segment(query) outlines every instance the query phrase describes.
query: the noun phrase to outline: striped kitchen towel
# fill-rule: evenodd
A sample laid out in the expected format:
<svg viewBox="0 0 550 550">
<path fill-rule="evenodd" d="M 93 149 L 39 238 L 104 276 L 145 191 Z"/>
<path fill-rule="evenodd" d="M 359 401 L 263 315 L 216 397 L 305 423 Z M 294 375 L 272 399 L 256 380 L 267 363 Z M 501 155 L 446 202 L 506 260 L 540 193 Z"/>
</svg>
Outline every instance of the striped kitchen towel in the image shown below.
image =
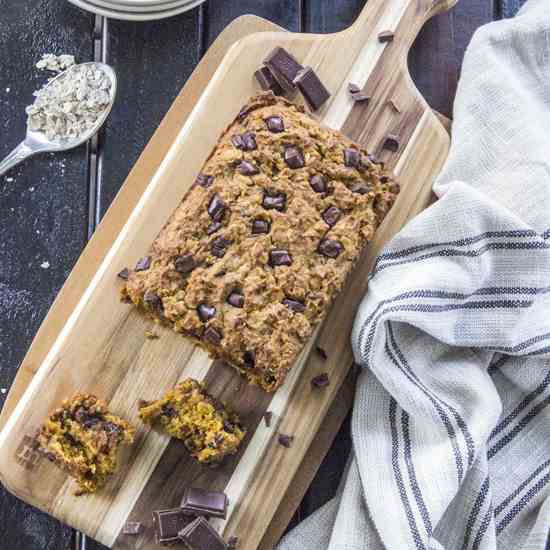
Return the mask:
<svg viewBox="0 0 550 550">
<path fill-rule="evenodd" d="M 363 367 L 358 384 L 352 422 L 353 453 L 336 497 L 286 536 L 278 550 L 444 550 L 547 549 L 550 524 L 550 0 L 530 0 L 514 19 L 492 23 L 477 31 L 466 54 L 455 106 L 452 145 L 449 158 L 434 188 L 440 200 L 412 221 L 378 257 L 370 277 L 369 291 L 358 312 L 352 337 L 356 361 Z"/>
</svg>

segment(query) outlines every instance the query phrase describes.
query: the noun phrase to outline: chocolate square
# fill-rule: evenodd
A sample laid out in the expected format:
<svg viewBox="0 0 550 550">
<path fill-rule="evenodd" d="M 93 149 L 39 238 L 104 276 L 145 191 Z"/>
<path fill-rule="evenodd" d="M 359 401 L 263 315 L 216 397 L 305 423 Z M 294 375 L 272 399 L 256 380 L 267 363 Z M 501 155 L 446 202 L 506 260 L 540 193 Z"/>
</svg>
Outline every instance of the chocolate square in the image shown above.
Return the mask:
<svg viewBox="0 0 550 550">
<path fill-rule="evenodd" d="M 303 67 L 291 54 L 281 47 L 276 47 L 264 61 L 265 65 L 271 72 L 281 86 L 287 91 L 292 92 L 295 88 L 294 80 Z"/>
<path fill-rule="evenodd" d="M 227 496 L 222 492 L 211 491 L 198 488 L 187 488 L 185 492 L 180 507 L 187 514 L 196 516 L 200 515 L 210 517 L 226 518 L 228 501 Z"/>
<path fill-rule="evenodd" d="M 178 533 L 192 522 L 193 518 L 185 514 L 179 507 L 175 509 L 158 510 L 152 512 L 156 543 L 163 545 L 170 545 L 180 543 Z"/>
<path fill-rule="evenodd" d="M 261 88 L 265 91 L 271 90 L 275 95 L 283 95 L 284 91 L 273 75 L 268 67 L 262 65 L 254 74 Z"/>
<path fill-rule="evenodd" d="M 308 106 L 312 111 L 316 111 L 327 101 L 330 96 L 330 94 L 317 75 L 311 67 L 307 67 L 300 71 L 293 82 L 296 85 L 303 96 Z"/>
<path fill-rule="evenodd" d="M 198 517 L 190 524 L 179 533 L 179 538 L 193 550 L 227 550 L 228 546 L 216 531 L 208 522 L 204 517 Z"/>
</svg>

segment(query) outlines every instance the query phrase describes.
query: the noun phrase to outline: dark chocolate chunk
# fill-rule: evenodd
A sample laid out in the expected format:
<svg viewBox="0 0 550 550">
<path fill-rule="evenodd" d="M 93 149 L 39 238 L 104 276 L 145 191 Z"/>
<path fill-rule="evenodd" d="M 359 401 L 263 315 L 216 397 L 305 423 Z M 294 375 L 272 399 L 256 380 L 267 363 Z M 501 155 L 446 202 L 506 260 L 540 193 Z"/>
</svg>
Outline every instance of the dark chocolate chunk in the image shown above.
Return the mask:
<svg viewBox="0 0 550 550">
<path fill-rule="evenodd" d="M 244 160 L 242 161 L 241 161 L 237 167 L 238 170 L 242 175 L 249 176 L 255 175 L 259 173 L 259 171 L 258 167 L 248 161 Z"/>
<path fill-rule="evenodd" d="M 249 105 L 244 105 L 246 106 L 242 107 L 237 116 L 237 119 L 241 122 L 243 122 L 254 108 Z"/>
<path fill-rule="evenodd" d="M 259 219 L 254 219 L 252 225 L 252 234 L 268 234 L 270 230 L 270 224 L 267 220 Z"/>
<path fill-rule="evenodd" d="M 294 90 L 295 86 L 293 82 L 300 71 L 303 67 L 293 56 L 281 47 L 276 47 L 265 60 L 264 62 L 266 66 L 271 72 L 279 84 L 285 89 L 289 91 Z"/>
<path fill-rule="evenodd" d="M 226 205 L 220 195 L 216 193 L 212 197 L 208 206 L 208 213 L 212 219 L 212 220 L 217 221 L 221 220 L 226 209 Z"/>
<path fill-rule="evenodd" d="M 210 175 L 200 173 L 197 177 L 195 181 L 196 184 L 202 186 L 200 187 L 206 188 L 210 187 L 213 183 L 214 181 L 214 177 Z"/>
<path fill-rule="evenodd" d="M 316 346 L 316 350 L 319 355 L 325 360 L 329 357 L 328 356 L 325 350 L 319 346 Z"/>
<path fill-rule="evenodd" d="M 317 387 L 318 388 L 328 386 L 330 382 L 329 378 L 327 373 L 322 373 L 312 378 L 311 383 L 313 387 Z"/>
<path fill-rule="evenodd" d="M 285 129 L 283 118 L 279 116 L 271 116 L 265 119 L 268 130 L 273 133 L 282 133 Z"/>
<path fill-rule="evenodd" d="M 183 496 L 180 507 L 186 513 L 190 515 L 198 516 L 226 518 L 228 501 L 227 496 L 222 492 L 213 491 L 197 488 L 187 488 Z"/>
<path fill-rule="evenodd" d="M 325 210 L 322 214 L 323 219 L 328 225 L 332 227 L 338 222 L 342 215 L 342 211 L 338 208 L 333 205 Z"/>
<path fill-rule="evenodd" d="M 218 345 L 221 343 L 223 336 L 220 331 L 210 326 L 204 331 L 203 335 L 203 339 L 210 343 L 214 345 Z"/>
<path fill-rule="evenodd" d="M 86 421 L 90 418 L 90 416 L 87 410 L 82 407 L 80 407 L 75 411 L 74 416 L 75 420 L 80 423 L 84 423 Z"/>
<path fill-rule="evenodd" d="M 226 254 L 227 248 L 232 242 L 221 236 L 215 239 L 211 244 L 211 252 L 215 257 L 221 258 Z"/>
<path fill-rule="evenodd" d="M 351 192 L 361 194 L 368 194 L 370 190 L 370 189 L 366 183 L 361 183 L 355 182 L 349 188 Z"/>
<path fill-rule="evenodd" d="M 222 223 L 218 221 L 214 221 L 208 226 L 206 231 L 207 235 L 211 235 L 218 231 L 222 226 Z"/>
<path fill-rule="evenodd" d="M 254 368 L 255 364 L 255 353 L 252 351 L 246 351 L 243 356 L 244 365 L 247 369 L 251 369 Z"/>
<path fill-rule="evenodd" d="M 394 194 L 399 194 L 399 193 L 401 189 L 399 183 L 395 182 L 393 182 L 389 187 L 389 191 Z"/>
<path fill-rule="evenodd" d="M 357 102 L 367 103 L 371 100 L 371 96 L 368 95 L 362 92 L 357 93 L 351 96 L 354 101 Z"/>
<path fill-rule="evenodd" d="M 152 260 L 151 256 L 147 256 L 142 258 L 137 262 L 135 267 L 135 271 L 143 271 L 149 269 L 151 264 L 151 260 Z"/>
<path fill-rule="evenodd" d="M 174 418 L 178 416 L 178 413 L 174 406 L 166 404 L 162 406 L 161 410 L 161 414 L 166 417 L 169 418 Z"/>
<path fill-rule="evenodd" d="M 294 440 L 294 436 L 285 434 L 279 434 L 279 436 L 278 440 L 281 445 L 289 449 L 292 445 Z"/>
<path fill-rule="evenodd" d="M 172 509 L 153 511 L 153 524 L 155 531 L 156 544 L 169 545 L 180 542 L 178 533 L 193 521 L 193 517 L 186 515 L 181 509 L 178 508 Z"/>
<path fill-rule="evenodd" d="M 283 299 L 282 303 L 286 306 L 292 311 L 296 313 L 302 313 L 304 312 L 306 308 L 305 304 L 299 301 L 287 298 Z"/>
<path fill-rule="evenodd" d="M 330 258 L 334 258 L 338 257 L 343 250 L 344 249 L 341 243 L 338 241 L 326 238 L 319 243 L 318 251 L 322 254 Z"/>
<path fill-rule="evenodd" d="M 316 111 L 327 101 L 330 96 L 330 94 L 315 72 L 311 67 L 306 67 L 302 70 L 301 70 L 293 81 L 303 96 L 308 106 L 312 111 Z"/>
<path fill-rule="evenodd" d="M 128 268 L 124 268 L 116 275 L 120 278 L 124 280 L 128 280 L 130 274 Z"/>
<path fill-rule="evenodd" d="M 138 535 L 143 531 L 144 527 L 142 523 L 138 522 L 127 521 L 123 527 L 122 532 L 122 534 L 127 535 Z"/>
<path fill-rule="evenodd" d="M 242 138 L 244 145 L 244 150 L 249 151 L 255 150 L 257 149 L 257 145 L 255 137 L 255 133 L 249 131 L 242 134 Z"/>
<path fill-rule="evenodd" d="M 266 427 L 271 427 L 272 420 L 273 416 L 273 413 L 270 411 L 266 411 L 263 416 L 263 417 Z"/>
<path fill-rule="evenodd" d="M 273 75 L 268 67 L 262 65 L 254 74 L 262 89 L 262 90 L 266 91 L 270 90 L 276 95 L 283 95 L 284 91 Z"/>
<path fill-rule="evenodd" d="M 234 433 L 236 425 L 226 420 L 223 424 L 223 428 L 226 432 L 230 433 Z"/>
<path fill-rule="evenodd" d="M 174 265 L 175 268 L 179 273 L 184 274 L 189 273 L 197 267 L 197 264 L 192 254 L 191 253 L 187 253 L 179 256 L 175 258 Z"/>
<path fill-rule="evenodd" d="M 265 209 L 275 209 L 279 211 L 283 211 L 286 205 L 286 197 L 284 193 L 270 194 L 269 193 L 264 195 L 262 205 Z"/>
<path fill-rule="evenodd" d="M 320 193 L 325 193 L 328 187 L 326 178 L 322 175 L 316 174 L 311 177 L 309 181 L 312 188 L 315 192 Z"/>
<path fill-rule="evenodd" d="M 392 42 L 394 38 L 394 32 L 388 30 L 384 31 L 383 31 L 378 34 L 378 38 L 379 42 L 383 43 Z"/>
<path fill-rule="evenodd" d="M 301 168 L 305 166 L 305 160 L 302 151 L 298 147 L 294 146 L 289 146 L 285 148 L 284 155 L 284 159 L 287 165 L 292 169 L 297 169 Z"/>
<path fill-rule="evenodd" d="M 147 290 L 143 296 L 143 300 L 145 304 L 152 309 L 159 311 L 163 311 L 163 305 L 162 300 L 155 292 Z"/>
<path fill-rule="evenodd" d="M 284 249 L 275 249 L 270 252 L 269 259 L 269 263 L 272 267 L 281 266 L 290 266 L 292 263 L 292 259 L 288 251 Z"/>
<path fill-rule="evenodd" d="M 397 136 L 393 134 L 389 134 L 384 140 L 382 148 L 393 152 L 397 152 L 398 150 L 400 145 L 398 136 Z"/>
<path fill-rule="evenodd" d="M 236 134 L 231 137 L 231 141 L 236 148 L 241 150 L 248 151 L 257 150 L 257 144 L 255 138 L 255 134 L 252 132 L 246 132 L 240 135 Z"/>
<path fill-rule="evenodd" d="M 193 522 L 179 532 L 179 537 L 190 549 L 197 550 L 228 550 L 227 545 L 214 528 L 204 517 L 197 517 Z"/>
<path fill-rule="evenodd" d="M 344 149 L 344 163 L 346 167 L 355 168 L 359 167 L 361 163 L 361 153 L 357 149 L 349 148 Z"/>
<path fill-rule="evenodd" d="M 361 88 L 355 84 L 349 82 L 348 87 L 348 91 L 351 98 L 356 102 L 367 102 L 372 98 L 364 92 Z"/>
<path fill-rule="evenodd" d="M 203 323 L 214 317 L 216 314 L 216 308 L 213 306 L 204 303 L 200 303 L 197 308 L 197 312 L 200 319 Z"/>
<path fill-rule="evenodd" d="M 236 134 L 231 137 L 231 141 L 235 148 L 242 150 L 244 150 L 244 142 L 241 135 L 240 134 Z"/>
<path fill-rule="evenodd" d="M 238 308 L 242 308 L 244 305 L 244 295 L 241 293 L 236 291 L 232 291 L 229 295 L 227 299 L 227 302 L 231 305 Z"/>
</svg>

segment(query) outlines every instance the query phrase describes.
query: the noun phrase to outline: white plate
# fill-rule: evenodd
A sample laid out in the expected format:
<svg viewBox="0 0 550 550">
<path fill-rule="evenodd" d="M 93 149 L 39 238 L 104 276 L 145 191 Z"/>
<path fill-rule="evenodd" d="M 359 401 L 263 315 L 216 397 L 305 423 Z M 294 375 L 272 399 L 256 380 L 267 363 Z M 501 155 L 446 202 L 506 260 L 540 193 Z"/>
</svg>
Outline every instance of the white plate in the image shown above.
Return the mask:
<svg viewBox="0 0 550 550">
<path fill-rule="evenodd" d="M 104 0 L 110 3 L 117 6 L 126 6 L 141 7 L 145 8 L 154 7 L 161 10 L 165 4 L 170 4 L 174 0 Z M 178 0 L 183 3 L 187 0 Z"/>
<path fill-rule="evenodd" d="M 115 0 L 82 0 L 86 3 L 111 11 L 129 13 L 145 14 L 151 12 L 158 12 L 181 8 L 195 1 L 196 0 L 165 0 L 162 4 L 152 5 L 141 5 L 122 4 Z"/>
<path fill-rule="evenodd" d="M 86 0 L 67 0 L 71 3 L 83 9 L 97 14 L 116 19 L 136 21 L 143 21 L 156 20 L 171 17 L 180 14 L 193 8 L 204 2 L 206 0 L 187 0 L 180 2 L 179 7 L 170 9 L 154 11 L 129 12 L 118 9 L 103 7 Z"/>
</svg>

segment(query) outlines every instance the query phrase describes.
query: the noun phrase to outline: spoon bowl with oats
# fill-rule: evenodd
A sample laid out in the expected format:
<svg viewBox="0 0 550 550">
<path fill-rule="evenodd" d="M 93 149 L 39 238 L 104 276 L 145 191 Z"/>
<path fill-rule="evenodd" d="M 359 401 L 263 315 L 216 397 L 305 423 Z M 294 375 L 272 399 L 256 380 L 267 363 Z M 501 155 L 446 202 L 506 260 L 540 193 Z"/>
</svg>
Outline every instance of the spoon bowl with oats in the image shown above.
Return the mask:
<svg viewBox="0 0 550 550">
<path fill-rule="evenodd" d="M 89 140 L 103 125 L 112 108 L 116 94 L 117 82 L 115 71 L 108 65 L 98 62 L 89 62 L 71 66 L 53 78 L 43 87 L 34 93 L 35 101 L 26 109 L 27 117 L 27 131 L 25 139 L 0 163 L 0 176 L 31 155 L 44 152 L 59 152 L 74 148 Z"/>
</svg>

